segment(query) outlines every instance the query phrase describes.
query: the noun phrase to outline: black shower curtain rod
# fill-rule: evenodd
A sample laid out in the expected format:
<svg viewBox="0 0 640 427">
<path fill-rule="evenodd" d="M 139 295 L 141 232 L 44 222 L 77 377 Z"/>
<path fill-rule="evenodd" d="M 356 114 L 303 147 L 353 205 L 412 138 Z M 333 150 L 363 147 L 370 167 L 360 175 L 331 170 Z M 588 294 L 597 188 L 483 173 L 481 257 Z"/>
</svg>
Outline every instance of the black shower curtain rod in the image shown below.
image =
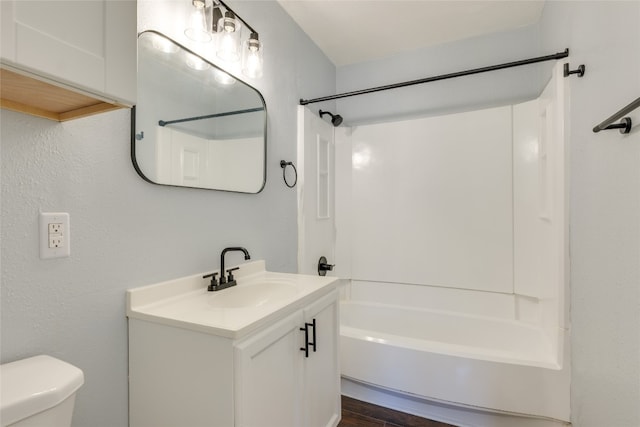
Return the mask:
<svg viewBox="0 0 640 427">
<path fill-rule="evenodd" d="M 318 98 L 308 100 L 300 99 L 300 105 L 303 105 L 365 94 L 408 86 L 425 83 L 482 73 L 530 64 L 565 58 L 569 56 L 569 50 L 567 47 L 564 51 L 550 55 L 538 57 L 495 65 L 446 74 L 415 80 L 355 91 Z"/>
</svg>

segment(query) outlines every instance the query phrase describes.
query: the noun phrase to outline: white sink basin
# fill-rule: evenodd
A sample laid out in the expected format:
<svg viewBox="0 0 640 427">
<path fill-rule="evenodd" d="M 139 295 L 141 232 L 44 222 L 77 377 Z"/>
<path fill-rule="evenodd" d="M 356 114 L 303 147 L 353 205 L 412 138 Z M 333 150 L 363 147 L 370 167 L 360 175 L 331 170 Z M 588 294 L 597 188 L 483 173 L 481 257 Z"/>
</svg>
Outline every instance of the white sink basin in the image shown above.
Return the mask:
<svg viewBox="0 0 640 427">
<path fill-rule="evenodd" d="M 298 293 L 298 289 L 294 282 L 289 282 L 265 279 L 248 284 L 236 286 L 215 292 L 210 292 L 208 298 L 208 303 L 210 307 L 217 309 L 226 309 L 256 307 L 273 304 L 286 299 L 289 299 Z"/>
<path fill-rule="evenodd" d="M 211 280 L 202 278 L 205 273 L 133 289 L 127 290 L 127 317 L 134 318 L 194 330 L 231 338 L 240 338 L 261 325 L 274 316 L 283 316 L 288 310 L 292 312 L 319 297 L 332 291 L 337 285 L 337 278 L 270 272 L 265 270 L 265 261 L 255 261 L 241 265 L 234 275 L 239 285 L 213 292 L 206 291 Z"/>
</svg>

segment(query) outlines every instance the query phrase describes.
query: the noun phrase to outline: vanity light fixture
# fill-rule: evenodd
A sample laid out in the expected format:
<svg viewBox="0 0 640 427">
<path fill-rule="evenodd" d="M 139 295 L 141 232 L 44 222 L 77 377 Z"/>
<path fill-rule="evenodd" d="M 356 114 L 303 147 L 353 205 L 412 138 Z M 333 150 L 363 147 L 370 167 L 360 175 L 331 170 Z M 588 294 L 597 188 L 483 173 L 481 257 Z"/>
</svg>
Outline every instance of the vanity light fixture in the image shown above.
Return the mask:
<svg viewBox="0 0 640 427">
<path fill-rule="evenodd" d="M 215 34 L 221 30 L 221 29 L 218 28 L 218 24 L 220 21 L 224 16 L 222 9 L 222 7 L 218 4 L 214 4 L 214 5 L 212 9 L 212 33 Z"/>
<path fill-rule="evenodd" d="M 241 69 L 243 74 L 250 78 L 260 78 L 263 74 L 263 45 L 258 34 L 252 27 L 239 17 L 221 0 L 211 0 L 207 7 L 207 0 L 190 0 L 194 9 L 190 19 L 189 26 L 185 31 L 185 35 L 192 40 L 200 42 L 210 42 L 213 38 L 216 56 L 227 62 L 236 63 L 242 59 Z M 241 41 L 243 26 L 247 28 L 250 34 L 248 39 L 243 44 Z M 211 24 L 210 30 L 206 25 L 209 17 Z M 208 12 L 212 16 L 207 16 Z"/>
<path fill-rule="evenodd" d="M 211 35 L 207 30 L 205 10 L 206 5 L 205 0 L 192 0 L 192 4 L 194 8 L 189 19 L 189 25 L 184 33 L 190 39 L 199 42 L 203 42 L 203 43 L 211 41 Z"/>
</svg>

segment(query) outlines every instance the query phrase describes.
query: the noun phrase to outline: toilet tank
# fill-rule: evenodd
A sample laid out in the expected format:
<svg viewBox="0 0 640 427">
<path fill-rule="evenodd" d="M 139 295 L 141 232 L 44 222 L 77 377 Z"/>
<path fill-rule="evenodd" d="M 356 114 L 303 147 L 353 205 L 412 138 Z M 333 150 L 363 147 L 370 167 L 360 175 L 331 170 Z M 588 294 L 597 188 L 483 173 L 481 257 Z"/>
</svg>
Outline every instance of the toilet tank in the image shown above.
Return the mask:
<svg viewBox="0 0 640 427">
<path fill-rule="evenodd" d="M 52 357 L 42 355 L 0 365 L 0 426 L 25 427 L 37 426 L 58 427 L 70 427 L 76 392 L 84 382 L 83 372 L 77 367 Z"/>
</svg>

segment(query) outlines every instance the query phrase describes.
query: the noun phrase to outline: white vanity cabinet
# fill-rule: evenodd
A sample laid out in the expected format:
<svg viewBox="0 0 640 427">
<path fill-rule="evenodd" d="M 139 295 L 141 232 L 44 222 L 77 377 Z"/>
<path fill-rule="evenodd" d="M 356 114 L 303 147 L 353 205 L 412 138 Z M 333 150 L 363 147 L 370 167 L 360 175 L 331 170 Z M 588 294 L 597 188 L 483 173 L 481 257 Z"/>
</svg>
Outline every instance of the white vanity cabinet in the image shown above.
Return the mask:
<svg viewBox="0 0 640 427">
<path fill-rule="evenodd" d="M 303 424 L 312 427 L 328 427 L 337 425 L 341 417 L 341 410 L 339 354 L 339 325 L 338 294 L 336 290 L 335 293 L 310 305 L 304 310 L 305 322 L 310 323 L 315 319 L 316 334 L 315 341 L 316 352 L 309 350 L 309 357 L 304 359 L 304 389 L 303 394 L 306 398 L 303 407 Z"/>
<path fill-rule="evenodd" d="M 235 345 L 235 355 L 237 376 L 235 380 L 235 425 L 239 427 L 261 426 L 268 427 L 292 426 L 329 427 L 336 426 L 340 418 L 340 398 L 338 358 L 338 320 L 337 297 L 335 291 L 307 307 L 259 333 Z"/>
<path fill-rule="evenodd" d="M 112 1 L 108 0 L 76 1 L 62 0 L 4 0 L 0 2 L 1 22 L 0 54 L 3 69 L 13 73 L 60 86 L 102 101 L 127 106 L 135 105 L 136 95 L 137 4 L 135 0 Z M 42 94 L 42 90 L 33 88 L 31 96 L 35 103 Z M 30 83 L 23 83 L 22 92 L 31 90 Z M 64 104 L 65 99 L 54 99 L 50 101 Z M 3 106 L 6 97 L 3 93 Z"/>
<path fill-rule="evenodd" d="M 253 267 L 244 267 L 237 271 L 240 285 L 218 292 L 206 292 L 206 281 L 200 275 L 149 286 L 128 291 L 127 311 L 129 328 L 129 399 L 130 427 L 336 427 L 341 416 L 338 346 L 339 340 L 338 297 L 337 282 L 334 278 L 265 272 L 250 274 Z M 248 271 L 246 278 L 242 276 L 244 269 Z M 259 293 L 270 288 L 268 293 Z"/>
</svg>

